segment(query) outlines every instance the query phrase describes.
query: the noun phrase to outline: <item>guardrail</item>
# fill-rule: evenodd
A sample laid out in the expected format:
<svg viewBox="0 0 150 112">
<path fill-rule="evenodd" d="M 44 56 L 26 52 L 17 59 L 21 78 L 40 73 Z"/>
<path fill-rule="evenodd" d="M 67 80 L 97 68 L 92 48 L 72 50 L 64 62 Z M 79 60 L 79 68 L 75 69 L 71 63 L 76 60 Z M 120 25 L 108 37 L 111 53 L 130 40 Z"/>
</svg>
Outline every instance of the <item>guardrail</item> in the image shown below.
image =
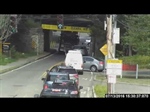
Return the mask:
<svg viewBox="0 0 150 112">
<path fill-rule="evenodd" d="M 139 68 L 138 70 L 138 64 L 135 65 L 131 64 L 133 65 L 129 64 L 123 64 L 122 67 L 123 75 L 131 75 L 131 71 L 133 75 L 134 72 L 136 79 L 138 79 L 138 72 Z M 127 71 L 127 72 L 126 73 L 126 71 Z"/>
<path fill-rule="evenodd" d="M 134 64 L 130 65 L 132 64 L 123 64 L 122 67 L 122 74 L 123 76 L 127 76 L 131 77 L 131 76 L 136 78 L 137 80 L 139 77 L 144 78 L 150 78 L 150 69 L 139 69 L 139 68 L 138 64 L 132 65 Z"/>
</svg>

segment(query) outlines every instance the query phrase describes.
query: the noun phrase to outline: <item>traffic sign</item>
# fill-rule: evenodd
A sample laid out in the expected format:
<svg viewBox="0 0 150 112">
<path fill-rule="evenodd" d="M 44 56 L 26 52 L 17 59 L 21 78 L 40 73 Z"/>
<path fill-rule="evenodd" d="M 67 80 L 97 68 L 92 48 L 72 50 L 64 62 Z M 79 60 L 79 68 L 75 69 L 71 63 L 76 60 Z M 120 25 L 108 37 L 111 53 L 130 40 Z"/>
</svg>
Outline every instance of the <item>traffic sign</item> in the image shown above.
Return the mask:
<svg viewBox="0 0 150 112">
<path fill-rule="evenodd" d="M 109 75 L 122 75 L 122 60 L 113 59 L 109 59 L 108 61 L 107 59 L 107 67 L 106 74 Z"/>
<path fill-rule="evenodd" d="M 90 29 L 86 27 L 82 27 L 68 26 L 63 26 L 63 28 L 61 29 L 58 28 L 58 25 L 52 25 L 46 24 L 42 24 L 42 29 L 51 30 L 65 31 L 71 31 L 78 32 L 89 33 L 90 31 Z"/>
<path fill-rule="evenodd" d="M 108 83 L 116 83 L 116 75 L 108 75 Z"/>
<path fill-rule="evenodd" d="M 107 44 L 104 45 L 104 46 L 100 48 L 100 51 L 105 55 L 109 54 L 108 53 Z"/>
<path fill-rule="evenodd" d="M 60 23 L 58 26 L 59 29 L 62 29 L 63 27 L 62 23 L 61 25 Z"/>
</svg>

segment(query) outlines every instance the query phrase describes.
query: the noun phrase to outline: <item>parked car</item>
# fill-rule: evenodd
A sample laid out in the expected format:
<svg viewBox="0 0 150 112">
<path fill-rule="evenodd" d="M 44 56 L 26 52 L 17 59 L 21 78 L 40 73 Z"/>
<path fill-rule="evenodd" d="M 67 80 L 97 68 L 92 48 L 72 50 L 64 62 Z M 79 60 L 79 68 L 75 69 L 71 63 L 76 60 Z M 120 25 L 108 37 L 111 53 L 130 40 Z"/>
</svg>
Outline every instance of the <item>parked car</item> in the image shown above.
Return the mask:
<svg viewBox="0 0 150 112">
<path fill-rule="evenodd" d="M 85 45 L 75 45 L 71 48 L 74 50 L 76 49 L 81 50 L 82 55 L 84 56 L 88 56 L 88 51 Z"/>
<path fill-rule="evenodd" d="M 89 56 L 83 56 L 83 62 L 84 60 L 83 69 L 85 70 L 89 70 L 93 72 L 101 71 L 101 73 L 104 69 L 104 65 L 105 67 L 104 62 L 105 61 L 101 59 L 97 59 L 93 57 Z"/>
</svg>

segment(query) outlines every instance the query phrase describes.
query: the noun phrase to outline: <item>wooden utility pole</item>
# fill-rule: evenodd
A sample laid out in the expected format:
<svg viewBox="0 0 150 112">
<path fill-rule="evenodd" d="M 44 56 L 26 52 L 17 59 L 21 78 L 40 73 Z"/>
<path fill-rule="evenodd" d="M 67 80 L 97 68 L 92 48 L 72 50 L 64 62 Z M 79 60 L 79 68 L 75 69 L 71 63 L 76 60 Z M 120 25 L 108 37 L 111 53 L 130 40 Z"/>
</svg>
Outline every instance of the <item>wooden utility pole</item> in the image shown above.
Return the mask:
<svg viewBox="0 0 150 112">
<path fill-rule="evenodd" d="M 111 15 L 105 19 L 108 19 L 106 20 L 107 22 L 107 38 L 106 36 L 107 40 L 108 52 L 107 60 L 108 59 L 113 59 L 113 56 L 112 49 L 113 51 L 112 47 L 113 49 L 112 38 L 112 15 Z M 111 74 L 108 75 L 107 73 L 107 93 L 110 94 L 112 93 L 113 87 L 112 85 L 114 84 L 108 82 L 108 76 Z"/>
</svg>

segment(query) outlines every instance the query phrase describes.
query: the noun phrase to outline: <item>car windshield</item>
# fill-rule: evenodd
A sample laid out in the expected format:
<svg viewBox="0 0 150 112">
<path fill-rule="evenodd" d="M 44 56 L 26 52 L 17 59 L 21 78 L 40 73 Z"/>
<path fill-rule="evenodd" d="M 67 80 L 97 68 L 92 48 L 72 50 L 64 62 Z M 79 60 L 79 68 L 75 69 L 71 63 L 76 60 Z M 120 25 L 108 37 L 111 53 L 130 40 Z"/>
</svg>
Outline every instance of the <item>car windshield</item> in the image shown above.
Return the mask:
<svg viewBox="0 0 150 112">
<path fill-rule="evenodd" d="M 72 74 L 76 74 L 77 73 L 75 69 L 59 69 L 59 72 L 67 73 Z"/>
<path fill-rule="evenodd" d="M 48 81 L 55 81 L 56 79 L 63 80 L 69 80 L 67 75 L 48 75 L 47 80 Z"/>
<path fill-rule="evenodd" d="M 103 61 L 103 59 L 96 57 L 95 59 L 99 61 Z"/>
</svg>

